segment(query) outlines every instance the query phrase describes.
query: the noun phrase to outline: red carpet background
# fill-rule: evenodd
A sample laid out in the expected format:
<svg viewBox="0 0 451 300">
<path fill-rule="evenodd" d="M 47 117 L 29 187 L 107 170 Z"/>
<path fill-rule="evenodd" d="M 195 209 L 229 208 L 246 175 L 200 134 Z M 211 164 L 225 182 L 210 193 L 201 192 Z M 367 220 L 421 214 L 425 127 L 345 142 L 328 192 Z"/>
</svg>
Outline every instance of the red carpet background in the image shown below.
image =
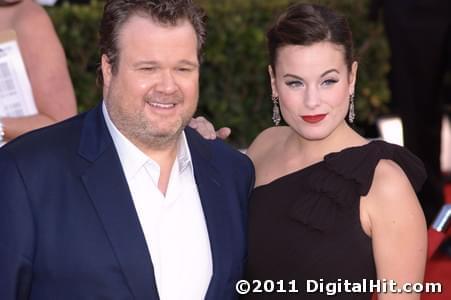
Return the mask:
<svg viewBox="0 0 451 300">
<path fill-rule="evenodd" d="M 423 300 L 451 300 L 451 258 L 440 253 L 436 253 L 428 262 L 426 270 L 425 282 L 440 282 L 442 285 L 442 294 L 423 294 L 421 298 Z M 451 203 L 451 184 L 448 184 L 445 188 L 445 200 L 447 203 Z M 451 230 L 448 230 L 448 237 L 451 236 Z"/>
</svg>

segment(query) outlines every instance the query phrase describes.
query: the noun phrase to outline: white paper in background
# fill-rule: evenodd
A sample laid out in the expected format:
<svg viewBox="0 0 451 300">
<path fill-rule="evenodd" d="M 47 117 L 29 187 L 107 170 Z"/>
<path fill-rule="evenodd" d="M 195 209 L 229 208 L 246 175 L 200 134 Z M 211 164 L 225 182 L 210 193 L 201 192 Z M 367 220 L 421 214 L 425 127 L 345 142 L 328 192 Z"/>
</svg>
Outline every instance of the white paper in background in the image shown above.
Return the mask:
<svg viewBox="0 0 451 300">
<path fill-rule="evenodd" d="M 403 146 L 403 131 L 402 122 L 399 117 L 382 117 L 377 120 L 377 126 L 382 139 L 387 142 Z"/>
<path fill-rule="evenodd" d="M 451 173 L 451 123 L 449 118 L 445 115 L 442 121 L 441 142 L 441 168 L 443 172 L 447 173 Z"/>
<path fill-rule="evenodd" d="M 42 6 L 54 6 L 56 4 L 57 0 L 36 0 L 36 2 Z"/>
<path fill-rule="evenodd" d="M 385 141 L 403 146 L 403 137 L 402 122 L 399 117 L 386 117 L 378 119 L 377 124 L 381 137 Z M 441 168 L 442 172 L 447 173 L 451 173 L 451 123 L 449 118 L 445 115 L 442 120 L 441 143 Z"/>
<path fill-rule="evenodd" d="M 13 31 L 8 31 L 4 32 L 0 32 L 0 117 L 15 117 L 33 115 L 37 114 L 37 110 L 33 96 L 31 87 L 17 42 L 15 32 Z"/>
</svg>

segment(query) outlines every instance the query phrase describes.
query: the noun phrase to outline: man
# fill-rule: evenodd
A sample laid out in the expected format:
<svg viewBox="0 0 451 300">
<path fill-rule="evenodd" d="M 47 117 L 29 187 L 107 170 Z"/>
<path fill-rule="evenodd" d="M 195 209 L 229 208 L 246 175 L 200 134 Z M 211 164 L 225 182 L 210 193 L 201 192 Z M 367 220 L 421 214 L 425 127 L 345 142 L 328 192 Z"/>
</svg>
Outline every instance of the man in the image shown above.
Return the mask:
<svg viewBox="0 0 451 300">
<path fill-rule="evenodd" d="M 0 150 L 0 204 L 0 296 L 2 300 L 17 299 L 232 299 L 236 297 L 234 284 L 241 276 L 246 253 L 245 240 L 246 202 L 254 181 L 253 166 L 247 158 L 219 141 L 206 141 L 191 129 L 185 128 L 196 108 L 198 96 L 199 58 L 205 35 L 200 10 L 189 0 L 108 0 L 105 6 L 101 27 L 101 80 L 103 84 L 104 102 L 93 110 L 54 126 L 28 134 L 10 143 Z"/>
</svg>

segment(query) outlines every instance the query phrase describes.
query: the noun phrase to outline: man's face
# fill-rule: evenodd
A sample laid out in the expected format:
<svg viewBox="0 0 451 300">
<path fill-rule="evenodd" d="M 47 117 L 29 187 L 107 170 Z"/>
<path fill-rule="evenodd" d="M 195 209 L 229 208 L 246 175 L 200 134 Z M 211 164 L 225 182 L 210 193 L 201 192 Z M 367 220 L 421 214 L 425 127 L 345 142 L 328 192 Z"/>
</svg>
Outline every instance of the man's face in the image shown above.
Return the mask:
<svg viewBox="0 0 451 300">
<path fill-rule="evenodd" d="M 104 78 L 104 98 L 110 117 L 117 128 L 138 147 L 148 149 L 165 147 L 169 143 L 175 141 L 196 110 L 198 98 L 199 64 L 197 53 L 197 39 L 195 31 L 191 24 L 186 20 L 181 20 L 175 26 L 163 25 L 154 21 L 149 17 L 145 18 L 136 15 L 131 17 L 120 29 L 117 43 L 119 51 L 117 71 L 114 75 L 107 57 L 103 54 L 102 61 L 102 70 Z"/>
</svg>

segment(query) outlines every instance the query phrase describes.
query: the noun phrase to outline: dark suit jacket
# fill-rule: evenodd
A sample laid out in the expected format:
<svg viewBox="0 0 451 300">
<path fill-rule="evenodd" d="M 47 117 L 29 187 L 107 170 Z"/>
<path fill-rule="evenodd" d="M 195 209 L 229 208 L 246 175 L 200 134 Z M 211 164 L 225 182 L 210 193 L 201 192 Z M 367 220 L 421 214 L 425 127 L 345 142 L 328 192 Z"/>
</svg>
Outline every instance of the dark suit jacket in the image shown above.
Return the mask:
<svg viewBox="0 0 451 300">
<path fill-rule="evenodd" d="M 45 300 L 126 299 L 149 300 L 158 299 L 152 263 L 121 165 L 115 148 L 106 126 L 100 105 L 92 111 L 47 128 L 24 135 L 0 149 L 0 299 L 41 299 Z M 205 298 L 213 300 L 237 298 L 234 288 L 235 282 L 242 277 L 243 266 L 246 255 L 247 200 L 254 183 L 254 169 L 249 159 L 220 141 L 206 141 L 190 128 L 185 129 L 194 167 L 194 172 L 206 220 L 211 247 L 213 264 L 213 275 Z"/>
</svg>

